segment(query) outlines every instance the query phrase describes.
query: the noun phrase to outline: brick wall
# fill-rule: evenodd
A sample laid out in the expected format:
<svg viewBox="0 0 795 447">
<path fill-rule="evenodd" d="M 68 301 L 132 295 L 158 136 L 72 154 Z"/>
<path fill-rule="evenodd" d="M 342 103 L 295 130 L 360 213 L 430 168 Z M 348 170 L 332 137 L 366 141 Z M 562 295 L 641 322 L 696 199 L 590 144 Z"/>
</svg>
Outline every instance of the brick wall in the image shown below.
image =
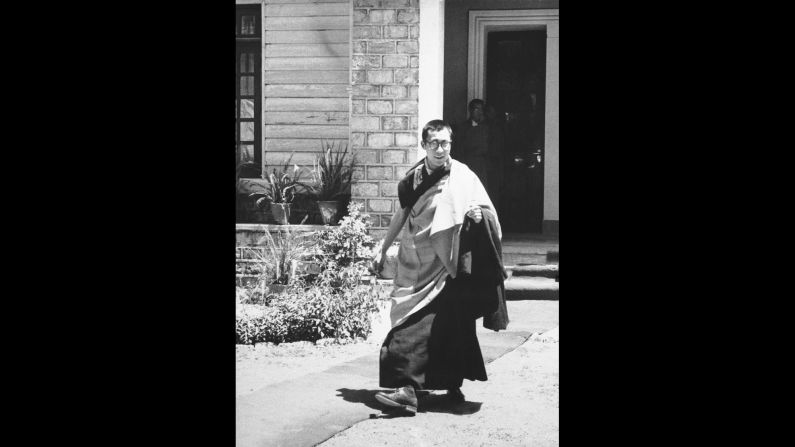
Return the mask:
<svg viewBox="0 0 795 447">
<path fill-rule="evenodd" d="M 352 88 L 351 95 L 350 142 L 360 166 L 355 174 L 356 181 L 352 190 L 353 200 L 364 203 L 366 211 L 372 216 L 376 235 L 383 235 L 398 204 L 396 183 L 414 163 L 417 148 L 418 86 L 418 62 L 419 0 L 353 0 L 353 12 L 351 78 Z"/>
</svg>

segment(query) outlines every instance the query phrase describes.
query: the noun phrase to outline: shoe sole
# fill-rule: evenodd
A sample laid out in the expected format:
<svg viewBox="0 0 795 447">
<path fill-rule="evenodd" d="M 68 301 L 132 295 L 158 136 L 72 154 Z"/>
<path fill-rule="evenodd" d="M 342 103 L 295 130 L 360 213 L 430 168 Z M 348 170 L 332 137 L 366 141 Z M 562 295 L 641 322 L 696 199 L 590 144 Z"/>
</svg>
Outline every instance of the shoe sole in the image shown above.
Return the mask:
<svg viewBox="0 0 795 447">
<path fill-rule="evenodd" d="M 415 406 L 401 404 L 385 397 L 377 394 L 376 393 L 375 397 L 379 402 L 383 404 L 391 407 L 400 408 L 412 414 L 416 414 L 418 408 Z"/>
</svg>

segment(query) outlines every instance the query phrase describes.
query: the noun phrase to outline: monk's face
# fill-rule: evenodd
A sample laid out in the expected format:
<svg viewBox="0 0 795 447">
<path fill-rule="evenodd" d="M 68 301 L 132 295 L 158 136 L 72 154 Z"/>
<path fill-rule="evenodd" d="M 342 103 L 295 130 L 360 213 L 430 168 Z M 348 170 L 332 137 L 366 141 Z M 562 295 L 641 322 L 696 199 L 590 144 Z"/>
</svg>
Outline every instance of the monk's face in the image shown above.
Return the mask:
<svg viewBox="0 0 795 447">
<path fill-rule="evenodd" d="M 426 141 L 423 141 L 422 146 L 426 151 L 426 157 L 429 165 L 432 170 L 443 166 L 449 161 L 451 146 L 451 135 L 448 129 L 444 128 L 438 131 L 429 131 Z"/>
</svg>

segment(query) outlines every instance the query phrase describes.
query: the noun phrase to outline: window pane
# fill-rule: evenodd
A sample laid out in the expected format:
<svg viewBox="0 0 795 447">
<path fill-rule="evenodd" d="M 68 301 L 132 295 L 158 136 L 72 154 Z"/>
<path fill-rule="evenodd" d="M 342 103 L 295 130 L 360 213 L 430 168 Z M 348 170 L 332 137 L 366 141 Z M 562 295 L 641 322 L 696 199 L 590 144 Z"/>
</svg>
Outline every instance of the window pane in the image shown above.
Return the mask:
<svg viewBox="0 0 795 447">
<path fill-rule="evenodd" d="M 254 145 L 246 144 L 241 144 L 239 152 L 240 155 L 239 162 L 254 162 L 255 160 L 254 149 Z"/>
<path fill-rule="evenodd" d="M 241 76 L 240 81 L 240 94 L 244 96 L 254 96 L 254 76 Z"/>
<path fill-rule="evenodd" d="M 249 59 L 248 65 L 249 63 L 248 68 L 250 73 L 255 73 L 256 69 L 255 58 L 255 54 L 253 53 L 248 53 L 248 61 Z"/>
<path fill-rule="evenodd" d="M 242 99 L 241 101 L 240 118 L 254 118 L 254 101 L 250 99 Z"/>
<path fill-rule="evenodd" d="M 235 116 L 237 119 L 238 115 L 238 102 L 236 99 L 235 103 L 236 101 L 236 111 Z"/>
<path fill-rule="evenodd" d="M 240 56 L 240 73 L 247 73 L 249 72 L 247 68 L 247 59 L 248 54 L 246 53 L 241 53 Z"/>
<path fill-rule="evenodd" d="M 256 26 L 256 16 L 242 16 L 241 25 L 241 34 L 246 35 L 251 35 L 255 34 Z"/>
<path fill-rule="evenodd" d="M 254 122 L 240 122 L 240 141 L 254 141 Z"/>
</svg>

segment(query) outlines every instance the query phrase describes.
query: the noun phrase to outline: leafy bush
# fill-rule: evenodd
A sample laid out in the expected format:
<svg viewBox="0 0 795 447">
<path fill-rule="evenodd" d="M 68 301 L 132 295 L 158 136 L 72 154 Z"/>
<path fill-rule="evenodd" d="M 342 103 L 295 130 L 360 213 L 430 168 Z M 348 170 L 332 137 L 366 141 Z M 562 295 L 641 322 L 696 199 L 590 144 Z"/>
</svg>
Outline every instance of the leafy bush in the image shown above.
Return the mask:
<svg viewBox="0 0 795 447">
<path fill-rule="evenodd" d="M 371 332 L 371 317 L 378 309 L 378 302 L 388 296 L 378 285 L 362 285 L 362 278 L 368 274 L 368 264 L 373 257 L 375 244 L 368 232 L 371 225 L 368 215 L 361 214 L 361 204 L 351 203 L 348 208 L 349 215 L 342 220 L 339 226 L 329 226 L 317 234 L 316 243 L 322 254 L 317 257 L 324 261 L 320 271 L 311 283 L 301 278 L 292 278 L 284 293 L 267 296 L 266 306 L 256 306 L 257 312 L 238 316 L 236 331 L 238 344 L 250 344 L 262 342 L 278 343 L 300 341 L 316 341 L 322 338 L 348 339 L 361 337 L 366 338 Z"/>
<path fill-rule="evenodd" d="M 335 268 L 346 267 L 360 263 L 365 263 L 373 258 L 375 242 L 369 234 L 369 230 L 372 225 L 368 214 L 361 214 L 362 203 L 352 202 L 348 206 L 348 215 L 343 218 L 338 226 L 328 226 L 318 234 L 317 238 L 320 250 L 323 254 L 326 268 Z"/>
<path fill-rule="evenodd" d="M 353 338 L 366 338 L 371 332 L 371 315 L 377 311 L 378 293 L 373 285 L 360 285 L 360 279 L 365 272 L 359 264 L 338 270 L 328 269 L 320 274 L 314 284 L 308 285 L 299 281 L 293 282 L 283 294 L 272 295 L 268 306 L 262 306 L 260 313 L 238 317 L 236 330 L 238 344 L 250 344 L 264 342 L 277 343 L 299 341 L 316 341 L 322 338 L 348 339 Z"/>
</svg>

